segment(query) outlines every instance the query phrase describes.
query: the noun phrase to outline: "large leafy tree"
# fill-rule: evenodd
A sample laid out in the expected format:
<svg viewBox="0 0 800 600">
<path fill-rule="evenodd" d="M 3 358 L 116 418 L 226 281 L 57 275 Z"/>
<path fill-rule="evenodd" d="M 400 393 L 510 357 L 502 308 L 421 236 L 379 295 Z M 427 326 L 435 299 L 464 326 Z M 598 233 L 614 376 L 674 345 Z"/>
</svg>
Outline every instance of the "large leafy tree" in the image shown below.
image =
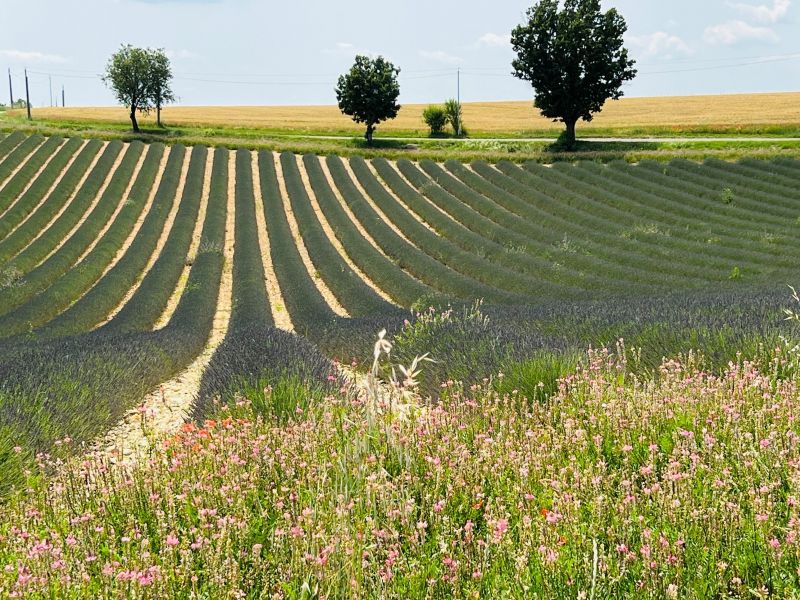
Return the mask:
<svg viewBox="0 0 800 600">
<path fill-rule="evenodd" d="M 118 101 L 129 109 L 129 115 L 134 133 L 140 131 L 136 115 L 137 111 L 147 115 L 154 107 L 158 113 L 158 122 L 160 126 L 160 110 L 165 103 L 175 100 L 170 84 L 172 77 L 170 62 L 163 50 L 156 50 L 137 48 L 130 45 L 123 45 L 109 60 L 103 80 L 113 91 Z"/>
<path fill-rule="evenodd" d="M 400 91 L 397 77 L 401 70 L 382 57 L 373 59 L 359 54 L 349 72 L 340 76 L 336 88 L 336 94 L 339 107 L 342 112 L 352 117 L 355 123 L 366 123 L 365 138 L 368 144 L 372 145 L 374 132 L 378 123 L 397 116 L 400 106 L 397 102 Z"/>
<path fill-rule="evenodd" d="M 532 82 L 535 95 L 534 105 L 547 117 L 565 124 L 564 140 L 569 148 L 574 148 L 576 123 L 580 120 L 591 121 L 594 114 L 600 111 L 607 100 L 623 97 L 622 84 L 635 77 L 634 61 L 629 59 L 623 36 L 627 29 L 626 22 L 615 8 L 602 12 L 600 0 L 565 0 L 563 9 L 559 10 L 559 0 L 540 0 L 527 11 L 527 20 L 514 29 L 511 36 L 512 46 L 518 57 L 512 62 L 515 77 Z"/>
</svg>

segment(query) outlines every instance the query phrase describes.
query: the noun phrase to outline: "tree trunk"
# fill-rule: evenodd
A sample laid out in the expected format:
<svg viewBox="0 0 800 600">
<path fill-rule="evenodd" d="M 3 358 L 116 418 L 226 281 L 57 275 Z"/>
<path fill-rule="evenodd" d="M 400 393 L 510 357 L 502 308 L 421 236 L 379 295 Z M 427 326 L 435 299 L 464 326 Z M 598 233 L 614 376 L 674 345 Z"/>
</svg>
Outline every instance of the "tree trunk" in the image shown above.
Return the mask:
<svg viewBox="0 0 800 600">
<path fill-rule="evenodd" d="M 132 108 L 131 106 L 130 117 L 131 121 L 134 134 L 135 133 L 139 133 L 140 131 L 136 117 L 136 109 L 134 105 Z"/>
<path fill-rule="evenodd" d="M 574 150 L 576 143 L 576 127 L 577 119 L 565 119 L 566 128 L 565 137 L 565 144 L 568 150 Z"/>
<path fill-rule="evenodd" d="M 368 146 L 372 146 L 373 142 L 373 136 L 375 128 L 376 127 L 372 124 L 368 124 L 367 129 L 365 134 L 365 138 Z"/>
<path fill-rule="evenodd" d="M 156 106 L 157 114 L 157 125 L 160 129 L 162 127 L 161 120 L 161 108 L 160 104 Z"/>
</svg>

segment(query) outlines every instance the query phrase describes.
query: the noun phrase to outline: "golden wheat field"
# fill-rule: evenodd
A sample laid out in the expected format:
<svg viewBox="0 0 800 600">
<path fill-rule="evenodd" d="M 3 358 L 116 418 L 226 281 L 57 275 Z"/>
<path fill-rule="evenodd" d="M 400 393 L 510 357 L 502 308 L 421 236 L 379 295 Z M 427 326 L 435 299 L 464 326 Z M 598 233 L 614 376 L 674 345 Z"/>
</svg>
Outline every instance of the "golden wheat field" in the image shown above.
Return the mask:
<svg viewBox="0 0 800 600">
<path fill-rule="evenodd" d="M 602 112 L 592 122 L 580 124 L 581 131 L 669 129 L 680 131 L 709 128 L 731 129 L 764 126 L 783 126 L 800 123 L 800 92 L 785 93 L 637 98 L 626 98 L 608 103 Z M 168 124 L 182 126 L 232 127 L 313 132 L 360 132 L 362 128 L 340 113 L 335 105 L 319 106 L 174 106 L 163 109 L 163 120 Z M 464 103 L 464 121 L 471 134 L 502 134 L 506 135 L 556 132 L 561 129 L 560 125 L 542 117 L 529 101 Z M 105 107 L 69 108 L 34 108 L 34 117 L 44 119 L 127 123 L 127 111 L 121 107 Z M 404 105 L 396 119 L 379 126 L 381 133 L 425 133 L 422 118 L 423 104 Z M 140 120 L 145 125 L 155 122 L 152 114 Z"/>
</svg>

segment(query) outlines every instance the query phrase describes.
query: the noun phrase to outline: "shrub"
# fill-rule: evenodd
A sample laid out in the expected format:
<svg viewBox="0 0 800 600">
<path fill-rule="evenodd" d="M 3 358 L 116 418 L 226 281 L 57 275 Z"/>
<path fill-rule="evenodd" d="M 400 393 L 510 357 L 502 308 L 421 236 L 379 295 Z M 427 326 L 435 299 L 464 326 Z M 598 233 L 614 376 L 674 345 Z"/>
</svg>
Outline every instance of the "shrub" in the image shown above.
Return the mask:
<svg viewBox="0 0 800 600">
<path fill-rule="evenodd" d="M 462 109 L 462 105 L 457 99 L 450 99 L 445 102 L 444 109 L 446 115 L 447 121 L 453 129 L 454 134 L 458 137 L 466 137 L 467 134 L 463 124 Z"/>
<path fill-rule="evenodd" d="M 437 105 L 429 105 L 423 112 L 423 120 L 430 129 L 430 135 L 441 135 L 444 131 L 444 129 L 448 122 L 448 117 L 444 107 Z"/>
</svg>

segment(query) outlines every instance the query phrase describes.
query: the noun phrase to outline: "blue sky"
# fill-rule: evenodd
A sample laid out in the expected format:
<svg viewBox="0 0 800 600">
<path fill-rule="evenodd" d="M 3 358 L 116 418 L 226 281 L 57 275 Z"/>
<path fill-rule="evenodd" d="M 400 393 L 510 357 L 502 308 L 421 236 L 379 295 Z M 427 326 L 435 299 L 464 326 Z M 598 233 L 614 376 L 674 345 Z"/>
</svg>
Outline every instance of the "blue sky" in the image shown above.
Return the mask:
<svg viewBox="0 0 800 600">
<path fill-rule="evenodd" d="M 97 77 L 110 54 L 122 43 L 166 48 L 173 60 L 176 92 L 182 105 L 334 104 L 333 86 L 337 75 L 348 67 L 356 53 L 382 54 L 401 67 L 402 102 L 436 102 L 456 94 L 456 70 L 461 67 L 461 92 L 463 101 L 530 99 L 530 85 L 510 77 L 511 50 L 507 38 L 531 2 L 516 0 L 428 0 L 297 0 L 281 3 L 262 0 L 27 0 L 3 3 L 0 14 L 5 26 L 0 37 L 0 67 L 11 67 L 17 98 L 23 90 L 21 75 L 25 66 L 31 71 L 32 104 L 49 105 L 49 73 L 55 95 L 65 85 L 68 105 L 111 105 L 114 99 Z M 783 91 L 800 89 L 800 2 L 782 0 L 604 0 L 604 7 L 616 6 L 629 22 L 628 46 L 639 63 L 639 77 L 625 88 L 627 96 Z M 0 85 L 0 98 L 7 102 L 8 92 Z"/>
</svg>

